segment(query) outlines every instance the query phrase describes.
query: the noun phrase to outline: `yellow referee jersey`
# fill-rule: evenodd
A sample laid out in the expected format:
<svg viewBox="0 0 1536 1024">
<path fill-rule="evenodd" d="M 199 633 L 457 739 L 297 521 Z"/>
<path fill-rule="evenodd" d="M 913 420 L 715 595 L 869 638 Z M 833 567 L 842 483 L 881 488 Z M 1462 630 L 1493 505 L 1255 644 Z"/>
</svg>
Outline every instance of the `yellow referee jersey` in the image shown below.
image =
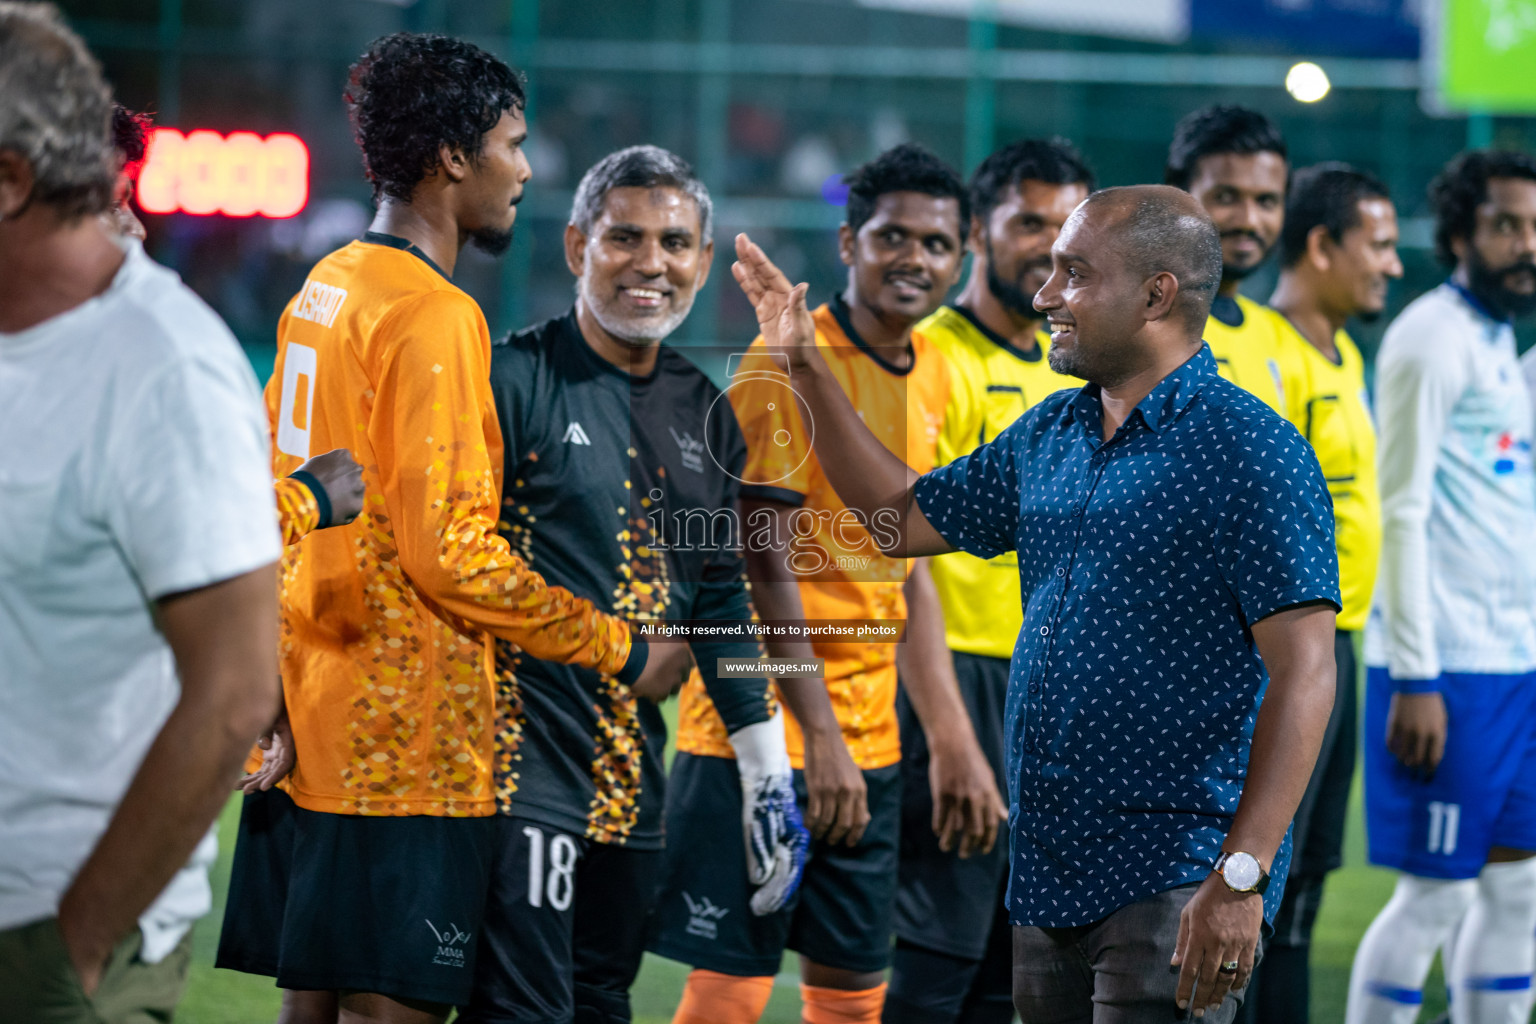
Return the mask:
<svg viewBox="0 0 1536 1024">
<path fill-rule="evenodd" d="M 938 465 L 947 464 L 991 440 L 1028 409 L 1053 392 L 1081 386 L 1083 381 L 1053 372 L 1048 364 L 1049 335 L 1039 332 L 1037 351 L 1029 358 L 985 327 L 965 308 L 944 306 L 914 328 L 946 356 L 950 367 L 951 388 L 937 449 Z M 961 551 L 934 558 L 931 571 L 942 603 L 948 645 L 953 651 L 1010 659 L 1023 620 L 1017 556 L 1013 551 L 987 561 Z"/>
<path fill-rule="evenodd" d="M 1363 358 L 1349 335 L 1341 329 L 1333 336 L 1340 358 L 1336 363 L 1310 344 L 1282 314 L 1263 306 L 1263 311 L 1275 320 L 1287 350 L 1298 353 L 1307 373 L 1307 388 L 1290 402 L 1290 417 L 1316 452 L 1333 502 L 1343 610 L 1336 623 L 1340 630 L 1360 630 L 1366 623 L 1376 579 L 1382 540 L 1381 511 L 1376 462 L 1376 435 L 1365 384 Z"/>
<path fill-rule="evenodd" d="M 1239 294 L 1234 304 L 1229 300 L 1217 298 L 1203 334 L 1216 360 L 1221 375 L 1257 397 L 1301 429 L 1294 415 L 1299 397 L 1308 390 L 1307 367 L 1286 336 L 1284 321 L 1273 310 Z"/>
</svg>

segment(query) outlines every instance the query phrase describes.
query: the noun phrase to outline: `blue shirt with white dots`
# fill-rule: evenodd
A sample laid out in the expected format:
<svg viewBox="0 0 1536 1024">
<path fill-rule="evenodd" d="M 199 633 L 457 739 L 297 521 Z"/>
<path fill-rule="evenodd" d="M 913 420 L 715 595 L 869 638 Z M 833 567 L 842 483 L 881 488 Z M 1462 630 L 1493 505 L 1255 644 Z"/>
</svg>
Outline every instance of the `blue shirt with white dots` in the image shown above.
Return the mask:
<svg viewBox="0 0 1536 1024">
<path fill-rule="evenodd" d="M 1059 928 L 1092 923 L 1133 902 L 1207 877 L 1220 852 L 1245 782 L 1254 723 L 1268 677 L 1250 631 L 1253 624 L 1287 607 L 1316 602 L 1340 605 L 1331 503 L 1317 459 L 1297 431 L 1256 398 L 1219 377 L 1208 346 L 1199 352 L 1158 384 L 1107 442 L 1102 440 L 1100 392 L 1095 384 L 1049 396 L 988 444 L 917 481 L 915 495 L 922 512 L 951 545 L 984 558 L 1017 549 L 1024 604 L 1023 626 L 1013 653 L 1006 716 L 1012 867 L 1006 899 L 1013 924 Z M 1270 922 L 1278 906 L 1290 854 L 1289 833 L 1273 861 L 1263 909 Z"/>
</svg>

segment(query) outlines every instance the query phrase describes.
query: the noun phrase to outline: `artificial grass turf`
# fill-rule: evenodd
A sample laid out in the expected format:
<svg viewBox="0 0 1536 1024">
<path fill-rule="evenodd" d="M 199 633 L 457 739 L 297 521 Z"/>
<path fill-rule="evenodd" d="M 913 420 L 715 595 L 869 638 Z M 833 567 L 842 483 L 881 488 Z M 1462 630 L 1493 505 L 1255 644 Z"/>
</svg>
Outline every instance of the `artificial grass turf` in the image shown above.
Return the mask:
<svg viewBox="0 0 1536 1024">
<path fill-rule="evenodd" d="M 1394 873 L 1366 865 L 1360 774 L 1357 770 L 1352 793 L 1344 854 L 1345 866 L 1330 875 L 1314 936 L 1311 1024 L 1339 1024 L 1343 1021 L 1351 964 L 1359 939 L 1392 892 Z M 275 1020 L 280 998 L 270 979 L 212 968 L 238 819 L 239 797 L 234 797 L 224 811 L 220 824 L 220 857 L 212 873 L 214 910 L 194 932 L 194 959 L 188 991 L 176 1019 L 179 1024 L 265 1024 Z M 631 995 L 636 1024 L 668 1024 L 679 999 L 688 967 L 648 955 Z M 787 955 L 762 1024 L 799 1024 L 799 1002 L 795 957 Z M 1438 965 L 1426 984 L 1420 1021 L 1432 1021 L 1446 1009 Z M 675 731 L 675 702 L 663 706 L 670 732 Z"/>
<path fill-rule="evenodd" d="M 1346 866 L 1331 875 L 1314 940 L 1312 1024 L 1338 1024 L 1343 1018 L 1350 966 L 1359 938 L 1392 891 L 1393 873 L 1365 866 L 1357 783 L 1346 847 Z M 264 1024 L 275 1019 L 280 998 L 270 979 L 214 969 L 212 965 L 222 913 L 239 804 L 234 798 L 221 819 L 221 853 L 213 874 L 215 909 L 194 932 L 194 963 L 188 991 L 177 1017 L 178 1024 Z M 688 968 L 660 958 L 648 957 L 632 994 L 636 1024 L 667 1024 L 678 999 Z M 788 957 L 763 1020 L 765 1024 L 796 1024 L 799 1019 L 799 999 L 793 959 Z M 1430 1020 L 1445 1009 L 1438 973 L 1426 986 L 1425 1007 L 1420 1020 Z"/>
</svg>

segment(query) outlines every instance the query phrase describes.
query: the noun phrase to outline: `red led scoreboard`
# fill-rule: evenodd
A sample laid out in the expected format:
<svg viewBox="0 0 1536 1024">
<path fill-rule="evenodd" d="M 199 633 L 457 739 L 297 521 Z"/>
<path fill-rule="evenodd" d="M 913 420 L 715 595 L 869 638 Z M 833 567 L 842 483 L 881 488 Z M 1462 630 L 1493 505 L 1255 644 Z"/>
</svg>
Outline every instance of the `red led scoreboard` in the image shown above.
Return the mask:
<svg viewBox="0 0 1536 1024">
<path fill-rule="evenodd" d="M 287 218 L 302 211 L 308 199 L 309 152 L 301 139 L 285 132 L 264 137 L 248 132 L 235 132 L 225 136 L 211 130 L 196 130 L 185 135 L 173 128 L 154 129 L 136 185 L 136 201 L 147 213 L 221 214 L 232 217 Z"/>
</svg>

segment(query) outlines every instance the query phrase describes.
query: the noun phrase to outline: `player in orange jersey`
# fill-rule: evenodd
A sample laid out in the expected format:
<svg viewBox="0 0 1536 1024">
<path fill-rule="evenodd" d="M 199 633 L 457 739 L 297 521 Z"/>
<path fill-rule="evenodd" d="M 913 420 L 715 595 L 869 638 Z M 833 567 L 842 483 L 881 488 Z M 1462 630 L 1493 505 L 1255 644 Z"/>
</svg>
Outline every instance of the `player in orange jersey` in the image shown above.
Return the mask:
<svg viewBox="0 0 1536 1024">
<path fill-rule="evenodd" d="M 743 858 L 741 832 L 724 827 L 738 805 L 736 771 L 722 721 L 698 682 L 685 686 L 679 713 L 679 751 L 668 792 L 667 833 L 689 839 L 669 846 L 654 951 L 695 966 L 673 1024 L 748 1024 L 760 1015 L 785 948 L 799 951 L 806 1021 L 878 1022 L 889 961 L 901 815 L 900 745 L 896 711 L 898 656 L 903 684 L 929 737 L 935 828 L 950 843 L 991 848 L 1002 813 L 1001 798 L 959 695 L 947 649 L 937 593 L 924 564 L 882 556 L 869 533 L 882 525 L 856 519 L 826 482 L 792 390 L 760 338 L 740 361 L 727 392 L 748 445 L 743 481 L 748 569 L 758 612 L 771 624 L 840 619 L 907 626 L 905 644 L 863 640 L 768 643 L 772 654 L 801 661 L 821 659 L 840 734 L 819 735 L 814 723 L 787 721 L 790 757 L 798 770 L 819 744 L 843 742 L 861 771 L 868 803 L 817 831 L 798 896 L 776 914 L 753 916 L 750 887 L 738 867 Z M 850 174 L 847 222 L 840 230 L 840 256 L 849 268 L 846 288 L 814 313 L 818 339 L 841 385 L 888 447 L 921 471 L 932 468 L 950 385 L 944 357 L 912 327 L 938 307 L 959 273 L 968 218 L 966 189 L 955 173 L 922 147 L 903 144 Z M 813 801 L 807 820 L 827 821 Z"/>
<path fill-rule="evenodd" d="M 295 544 L 315 530 L 350 523 L 361 512 L 365 492 L 361 467 L 344 448 L 317 454 L 274 483 L 278 519 L 284 546 Z M 100 216 L 107 229 L 123 237 L 146 241 L 147 231 L 131 205 L 137 177 L 147 153 L 148 135 L 154 125 L 149 115 L 114 104 L 110 136 L 120 166 L 110 208 Z M 245 793 L 269 789 L 293 769 L 293 746 L 285 712 L 258 741 L 259 749 L 247 761 L 247 774 L 238 782 Z"/>
<path fill-rule="evenodd" d="M 512 68 L 475 46 L 445 37 L 403 33 L 377 40 L 351 69 L 346 98 L 379 208 L 369 233 L 319 262 L 279 322 L 276 368 L 266 391 L 279 475 L 326 447 L 347 447 L 363 464 L 369 496 L 362 516 L 350 526 L 311 535 L 284 554 L 281 665 L 298 763 L 282 789 L 247 796 L 218 963 L 274 977 L 285 990 L 340 994 L 335 998 L 289 997 L 283 1020 L 360 1019 L 398 1024 L 437 1023 L 469 995 L 491 858 L 493 701 L 492 638 L 508 640 L 531 656 L 593 668 L 637 689 L 668 688 L 681 678 L 687 651 L 662 645 L 647 665 L 647 646 L 624 623 L 534 575 L 497 534 L 501 440 L 489 385 L 490 335 L 479 306 L 448 278 L 468 241 L 493 254 L 506 250 L 529 168 L 520 146 L 526 136 L 523 84 Z"/>
</svg>

